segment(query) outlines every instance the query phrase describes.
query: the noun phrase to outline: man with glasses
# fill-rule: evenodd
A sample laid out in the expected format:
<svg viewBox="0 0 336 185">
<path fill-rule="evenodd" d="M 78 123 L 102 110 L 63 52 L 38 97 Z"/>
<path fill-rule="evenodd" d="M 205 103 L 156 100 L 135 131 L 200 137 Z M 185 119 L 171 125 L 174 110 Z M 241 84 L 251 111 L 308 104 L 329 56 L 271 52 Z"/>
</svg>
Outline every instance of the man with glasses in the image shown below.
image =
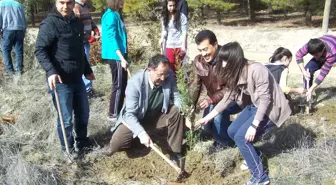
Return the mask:
<svg viewBox="0 0 336 185">
<path fill-rule="evenodd" d="M 178 94 L 176 82 L 173 71 L 169 67 L 169 61 L 164 55 L 156 55 L 149 60 L 148 68 L 137 73 L 129 80 L 126 90 L 125 104 L 121 111 L 120 115 L 116 124 L 111 130 L 113 134 L 110 142 L 103 152 L 105 155 L 110 156 L 121 148 L 128 148 L 133 138 L 138 137 L 141 143 L 147 147 L 149 147 L 152 143 L 151 135 L 159 128 L 165 128 L 169 129 L 167 133 L 168 151 L 170 151 L 172 161 L 178 163 L 181 157 L 181 147 L 184 128 L 183 117 L 179 111 L 181 106 Z"/>
</svg>

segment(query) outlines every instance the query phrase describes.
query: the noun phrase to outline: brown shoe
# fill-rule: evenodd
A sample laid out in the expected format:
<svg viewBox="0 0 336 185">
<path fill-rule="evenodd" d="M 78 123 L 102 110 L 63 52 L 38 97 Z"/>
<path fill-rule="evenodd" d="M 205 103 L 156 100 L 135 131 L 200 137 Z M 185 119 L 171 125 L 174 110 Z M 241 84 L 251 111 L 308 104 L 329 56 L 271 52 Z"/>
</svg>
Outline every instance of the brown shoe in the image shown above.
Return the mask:
<svg viewBox="0 0 336 185">
<path fill-rule="evenodd" d="M 110 142 L 109 145 L 108 145 L 102 149 L 101 148 L 101 152 L 99 152 L 103 155 L 107 156 L 111 156 L 115 153 L 112 149 Z"/>
</svg>

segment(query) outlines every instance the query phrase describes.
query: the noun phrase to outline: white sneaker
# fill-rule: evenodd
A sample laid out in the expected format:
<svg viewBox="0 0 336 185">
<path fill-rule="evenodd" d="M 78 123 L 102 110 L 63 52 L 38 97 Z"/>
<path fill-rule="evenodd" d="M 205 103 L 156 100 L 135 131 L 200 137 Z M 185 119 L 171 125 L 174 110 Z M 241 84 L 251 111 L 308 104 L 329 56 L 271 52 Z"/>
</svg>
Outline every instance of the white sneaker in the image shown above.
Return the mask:
<svg viewBox="0 0 336 185">
<path fill-rule="evenodd" d="M 243 171 L 250 169 L 249 168 L 247 165 L 247 164 L 245 159 L 241 165 L 240 164 L 240 169 Z M 261 151 L 259 156 L 260 160 L 262 160 L 262 153 Z"/>
<path fill-rule="evenodd" d="M 117 122 L 117 117 L 107 117 L 108 121 L 112 122 L 114 122 L 112 123 Z"/>
<path fill-rule="evenodd" d="M 243 172 L 244 171 L 249 169 L 245 160 L 244 160 L 242 164 L 241 163 L 240 168 Z"/>
</svg>

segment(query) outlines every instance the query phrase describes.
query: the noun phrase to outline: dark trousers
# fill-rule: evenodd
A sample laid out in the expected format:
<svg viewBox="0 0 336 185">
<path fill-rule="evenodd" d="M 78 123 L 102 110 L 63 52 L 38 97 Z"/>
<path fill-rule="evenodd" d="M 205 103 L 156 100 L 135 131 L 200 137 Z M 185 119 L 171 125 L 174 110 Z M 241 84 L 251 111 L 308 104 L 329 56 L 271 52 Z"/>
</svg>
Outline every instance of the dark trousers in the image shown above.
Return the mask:
<svg viewBox="0 0 336 185">
<path fill-rule="evenodd" d="M 157 129 L 163 128 L 167 128 L 167 134 L 165 139 L 168 143 L 168 150 L 177 153 L 181 153 L 181 149 L 183 136 L 184 124 L 183 117 L 175 106 L 171 106 L 167 114 L 159 113 L 154 116 L 147 117 L 140 121 L 141 125 L 143 126 L 145 130 L 150 136 L 154 144 L 155 142 L 152 135 L 156 133 Z M 121 148 L 127 148 L 130 144 L 133 139 L 133 134 L 130 129 L 123 124 L 120 124 L 113 134 L 110 143 L 111 150 L 114 154 L 116 152 Z"/>
<path fill-rule="evenodd" d="M 242 109 L 240 108 L 236 102 L 232 102 L 228 107 L 205 125 L 201 128 L 205 131 L 209 133 L 214 137 L 216 141 L 224 145 L 229 145 L 233 143 L 232 139 L 228 136 L 227 131 L 228 128 L 231 123 L 230 119 L 230 115 L 239 113 Z M 211 104 L 209 107 L 204 110 L 203 117 L 204 117 L 210 112 L 214 109 L 215 105 Z"/>
<path fill-rule="evenodd" d="M 75 133 L 76 135 L 75 139 L 78 145 L 77 146 L 81 145 L 87 141 L 87 131 L 89 116 L 89 104 L 87 94 L 84 83 L 81 81 L 77 84 L 65 84 L 57 83 L 56 85 L 59 98 L 61 111 L 63 119 L 65 130 L 67 136 L 69 148 L 72 149 L 74 148 L 74 144 L 73 127 L 74 126 Z M 61 144 L 62 150 L 65 151 L 65 142 L 63 138 L 63 134 L 59 116 L 57 119 L 57 128 L 58 134 Z M 57 111 L 57 106 L 54 91 L 50 91 L 52 96 L 54 105 Z M 74 112 L 74 125 L 72 122 L 73 114 Z"/>
<path fill-rule="evenodd" d="M 314 58 L 313 58 L 306 64 L 305 69 L 305 70 L 309 69 L 310 77 L 309 83 L 309 87 L 311 87 L 313 82 L 314 74 L 317 70 L 321 69 L 324 63 L 319 61 Z M 305 79 L 306 78 L 303 78 L 304 86 L 305 90 L 307 87 L 307 83 Z"/>
<path fill-rule="evenodd" d="M 246 133 L 253 121 L 257 111 L 257 107 L 253 105 L 248 105 L 231 124 L 228 129 L 228 133 L 230 137 L 234 140 L 236 144 L 244 158 L 249 168 L 252 175 L 251 181 L 255 182 L 255 183 L 268 181 L 269 178 L 265 171 L 260 156 L 259 158 L 260 153 L 253 145 L 251 142 L 247 142 L 245 138 Z M 263 120 L 260 122 L 255 138 L 259 137 L 275 125 L 273 123 L 266 115 Z"/>
<path fill-rule="evenodd" d="M 123 68 L 122 67 L 120 61 L 110 60 L 106 61 L 109 65 L 111 70 L 112 78 L 112 85 L 110 101 L 109 110 L 109 116 L 112 117 L 117 117 L 117 116 L 121 110 L 124 102 L 126 86 L 127 86 L 127 71 Z"/>
</svg>

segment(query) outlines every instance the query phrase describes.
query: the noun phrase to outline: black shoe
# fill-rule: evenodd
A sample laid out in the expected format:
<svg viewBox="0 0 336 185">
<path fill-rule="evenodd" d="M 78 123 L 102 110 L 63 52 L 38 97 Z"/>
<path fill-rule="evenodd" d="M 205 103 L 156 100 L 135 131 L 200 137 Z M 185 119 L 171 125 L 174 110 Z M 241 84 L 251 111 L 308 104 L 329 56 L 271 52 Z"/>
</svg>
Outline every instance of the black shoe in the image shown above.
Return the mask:
<svg viewBox="0 0 336 185">
<path fill-rule="evenodd" d="M 208 154 L 210 155 L 215 153 L 219 151 L 233 146 L 235 144 L 230 144 L 229 142 L 225 143 L 221 143 L 217 141 L 214 141 L 212 145 L 212 146 L 209 147 L 209 151 Z"/>
<path fill-rule="evenodd" d="M 70 162 L 76 161 L 79 157 L 79 155 L 77 151 L 73 148 L 69 149 L 70 153 L 69 155 L 66 151 L 62 151 L 64 156 L 65 158 L 66 156 L 66 159 Z"/>
<path fill-rule="evenodd" d="M 181 165 L 183 161 L 182 162 L 183 158 L 182 155 L 180 153 L 176 153 L 172 152 L 168 155 L 170 155 L 170 160 L 179 167 L 181 168 Z"/>
<path fill-rule="evenodd" d="M 75 145 L 76 147 L 75 148 L 77 152 L 81 152 L 94 150 L 95 146 L 93 144 L 89 139 L 87 136 L 86 138 L 79 141 L 76 141 L 76 145 Z"/>
</svg>

